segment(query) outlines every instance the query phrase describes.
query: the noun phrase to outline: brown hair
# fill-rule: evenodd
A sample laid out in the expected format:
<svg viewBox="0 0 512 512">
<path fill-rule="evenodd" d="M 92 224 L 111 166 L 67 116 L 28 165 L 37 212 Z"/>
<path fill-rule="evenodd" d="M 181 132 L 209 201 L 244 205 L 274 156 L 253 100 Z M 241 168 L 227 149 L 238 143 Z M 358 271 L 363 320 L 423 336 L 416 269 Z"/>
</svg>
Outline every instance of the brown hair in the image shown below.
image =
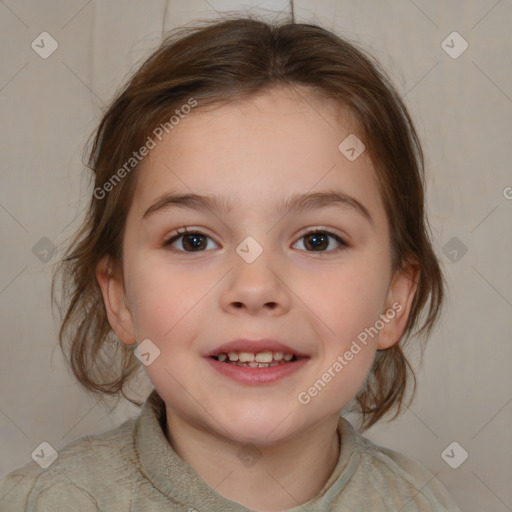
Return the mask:
<svg viewBox="0 0 512 512">
<path fill-rule="evenodd" d="M 217 105 L 252 96 L 278 86 L 300 86 L 318 97 L 349 107 L 374 166 L 391 228 L 392 272 L 399 270 L 407 260 L 419 267 L 418 285 L 404 333 L 399 343 L 386 350 L 378 351 L 366 383 L 355 398 L 352 409 L 362 413 L 361 428 L 367 429 L 386 413 L 396 409 L 395 418 L 400 412 L 407 384 L 412 376 L 416 388 L 414 372 L 402 349 L 409 337 L 427 338 L 440 314 L 444 291 L 444 278 L 430 241 L 424 203 L 424 165 L 421 145 L 405 105 L 377 62 L 354 44 L 314 24 L 293 23 L 271 23 L 247 16 L 179 28 L 168 35 L 160 46 L 128 81 L 106 111 L 96 131 L 87 166 L 94 172 L 94 190 L 109 190 L 108 194 L 93 194 L 86 217 L 55 272 L 51 290 L 54 299 L 57 276 L 62 276 L 62 302 L 65 312 L 59 335 L 60 346 L 76 378 L 88 391 L 101 396 L 123 396 L 134 404 L 143 405 L 125 394 L 125 387 L 140 367 L 130 347 L 122 343 L 108 343 L 111 332 L 95 270 L 99 261 L 108 254 L 116 268 L 122 269 L 122 242 L 125 223 L 137 178 L 137 165 L 112 187 L 105 186 L 155 129 L 193 97 L 200 106 Z"/>
</svg>

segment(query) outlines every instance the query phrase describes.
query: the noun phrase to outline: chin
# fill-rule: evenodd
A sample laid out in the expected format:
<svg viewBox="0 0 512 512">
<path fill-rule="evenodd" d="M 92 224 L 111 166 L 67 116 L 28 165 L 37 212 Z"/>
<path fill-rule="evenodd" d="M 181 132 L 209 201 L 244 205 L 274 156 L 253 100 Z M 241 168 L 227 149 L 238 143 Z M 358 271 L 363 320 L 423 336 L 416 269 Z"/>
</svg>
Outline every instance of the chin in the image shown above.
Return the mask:
<svg viewBox="0 0 512 512">
<path fill-rule="evenodd" d="M 235 442 L 239 443 L 259 445 L 272 445 L 277 443 L 290 434 L 289 429 L 297 425 L 296 421 L 290 421 L 294 416 L 290 412 L 285 410 L 282 406 L 275 410 L 268 409 L 263 411 L 255 405 L 253 408 L 247 407 L 242 411 L 238 410 L 227 415 L 222 415 L 222 419 L 218 422 L 225 427 L 229 434 L 224 434 Z M 217 430 L 219 424 L 213 425 Z M 221 434 L 225 431 L 221 430 Z"/>
</svg>

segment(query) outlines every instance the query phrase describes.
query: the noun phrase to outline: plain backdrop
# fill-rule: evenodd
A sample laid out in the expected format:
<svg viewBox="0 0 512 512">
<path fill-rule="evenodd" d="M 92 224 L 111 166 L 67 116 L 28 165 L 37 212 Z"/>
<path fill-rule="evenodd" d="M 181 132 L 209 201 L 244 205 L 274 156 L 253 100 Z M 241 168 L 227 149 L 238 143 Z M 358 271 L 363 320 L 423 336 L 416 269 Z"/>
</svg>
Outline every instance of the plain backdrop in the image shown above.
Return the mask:
<svg viewBox="0 0 512 512">
<path fill-rule="evenodd" d="M 410 108 L 427 155 L 428 209 L 436 246 L 450 287 L 446 312 L 428 344 L 422 366 L 417 365 L 418 391 L 410 409 L 395 421 L 379 423 L 364 434 L 377 443 L 399 451 L 423 463 L 446 486 L 464 511 L 506 512 L 512 510 L 511 458 L 512 380 L 510 369 L 512 350 L 512 222 L 511 130 L 512 126 L 512 2 L 508 0 L 436 1 L 418 0 L 374 1 L 325 0 L 313 2 L 294 0 L 295 21 L 312 21 L 357 41 L 381 61 Z M 1 260 L 0 279 L 1 350 L 0 367 L 0 477 L 30 460 L 30 454 L 44 440 L 58 450 L 77 437 L 109 430 L 140 411 L 125 401 L 110 415 L 87 396 L 67 370 L 57 344 L 57 325 L 50 306 L 50 278 L 67 238 L 79 224 L 91 192 L 88 172 L 81 163 L 83 146 L 118 87 L 157 45 L 166 31 L 198 18 L 212 18 L 227 10 L 247 10 L 277 18 L 290 16 L 290 1 L 245 2 L 212 0 L 99 0 L 5 0 L 0 3 L 0 113 L 2 121 L 0 207 Z M 53 54 L 44 60 L 30 45 L 43 32 L 48 32 L 59 45 Z M 143 400 L 152 388 L 148 380 L 141 379 L 140 396 Z"/>
</svg>

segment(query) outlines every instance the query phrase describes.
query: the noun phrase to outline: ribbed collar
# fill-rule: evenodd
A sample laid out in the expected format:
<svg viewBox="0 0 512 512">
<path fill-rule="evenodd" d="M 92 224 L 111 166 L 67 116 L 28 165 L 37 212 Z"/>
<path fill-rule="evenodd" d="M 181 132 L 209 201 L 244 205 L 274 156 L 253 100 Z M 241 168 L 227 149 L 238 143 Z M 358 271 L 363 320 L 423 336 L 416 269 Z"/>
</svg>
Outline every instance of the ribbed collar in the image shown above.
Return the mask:
<svg viewBox="0 0 512 512">
<path fill-rule="evenodd" d="M 192 507 L 198 510 L 221 510 L 227 512 L 243 512 L 251 510 L 222 496 L 209 486 L 191 466 L 175 452 L 165 435 L 166 423 L 165 403 L 154 389 L 148 397 L 135 424 L 135 445 L 143 471 L 154 487 L 162 493 L 187 507 Z M 340 417 L 337 430 L 340 437 L 341 447 L 339 460 L 333 472 L 320 493 L 311 500 L 299 506 L 287 510 L 286 512 L 299 512 L 328 509 L 329 505 L 341 491 L 357 468 L 360 459 L 357 435 L 351 424 L 345 419 Z"/>
</svg>

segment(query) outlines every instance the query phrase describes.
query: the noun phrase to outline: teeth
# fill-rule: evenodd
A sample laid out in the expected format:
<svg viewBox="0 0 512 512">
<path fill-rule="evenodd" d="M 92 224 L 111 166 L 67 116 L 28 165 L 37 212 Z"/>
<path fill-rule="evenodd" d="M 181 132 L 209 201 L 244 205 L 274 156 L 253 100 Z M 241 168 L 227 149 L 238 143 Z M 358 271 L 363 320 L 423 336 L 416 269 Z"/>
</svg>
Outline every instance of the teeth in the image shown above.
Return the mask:
<svg viewBox="0 0 512 512">
<path fill-rule="evenodd" d="M 282 352 L 274 352 L 266 350 L 255 354 L 243 351 L 237 352 L 220 353 L 217 357 L 218 361 L 222 362 L 226 362 L 228 361 L 241 366 L 258 367 L 265 367 L 277 365 L 279 361 L 288 362 L 292 360 L 294 356 L 293 354 L 285 354 Z"/>
<path fill-rule="evenodd" d="M 255 361 L 252 361 L 247 364 L 242 363 L 239 361 L 233 364 L 240 366 L 255 368 L 265 368 L 271 366 L 273 365 L 271 364 L 263 363 L 259 363 Z M 274 365 L 277 365 L 279 363 L 274 363 Z"/>
<path fill-rule="evenodd" d="M 255 357 L 255 360 L 260 363 L 269 363 L 273 360 L 273 355 L 271 351 L 264 351 L 266 352 L 262 352 L 258 353 Z"/>
<path fill-rule="evenodd" d="M 255 360 L 255 357 L 253 353 L 243 352 L 239 352 L 238 356 L 238 360 L 241 362 L 251 362 Z"/>
</svg>

